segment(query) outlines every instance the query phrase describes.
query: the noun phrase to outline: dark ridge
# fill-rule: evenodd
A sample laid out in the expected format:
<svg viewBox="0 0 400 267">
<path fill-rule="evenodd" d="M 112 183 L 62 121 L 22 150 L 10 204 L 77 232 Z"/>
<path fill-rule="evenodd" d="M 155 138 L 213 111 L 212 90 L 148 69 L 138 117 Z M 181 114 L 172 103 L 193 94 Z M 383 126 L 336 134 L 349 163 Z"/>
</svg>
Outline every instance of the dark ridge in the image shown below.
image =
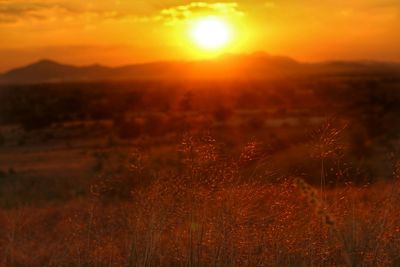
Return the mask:
<svg viewBox="0 0 400 267">
<path fill-rule="evenodd" d="M 264 52 L 257 52 L 252 54 L 226 54 L 214 59 L 195 61 L 170 61 L 128 65 L 114 68 L 95 64 L 87 66 L 75 66 L 59 63 L 53 60 L 45 59 L 26 66 L 14 69 L 0 75 L 0 83 L 5 84 L 38 83 L 89 81 L 122 80 L 161 80 L 184 79 L 257 79 L 257 80 L 308 75 L 330 74 L 335 75 L 350 75 L 389 74 L 400 75 L 400 64 L 371 61 L 331 61 L 319 63 L 301 63 L 289 57 L 270 55 Z"/>
</svg>

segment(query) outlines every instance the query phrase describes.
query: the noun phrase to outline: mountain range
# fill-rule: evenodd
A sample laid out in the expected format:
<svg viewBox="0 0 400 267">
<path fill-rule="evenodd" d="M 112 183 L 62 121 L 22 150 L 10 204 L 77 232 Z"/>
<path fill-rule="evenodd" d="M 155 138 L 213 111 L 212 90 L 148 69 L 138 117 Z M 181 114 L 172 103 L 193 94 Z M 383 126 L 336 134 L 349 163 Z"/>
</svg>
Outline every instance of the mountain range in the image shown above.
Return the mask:
<svg viewBox="0 0 400 267">
<path fill-rule="evenodd" d="M 400 63 L 392 63 L 368 61 L 336 61 L 317 63 L 302 63 L 287 57 L 273 56 L 263 53 L 255 53 L 250 55 L 225 55 L 214 59 L 198 61 L 175 61 L 128 65 L 120 67 L 108 67 L 100 65 L 93 65 L 81 67 L 63 64 L 50 60 L 42 60 L 29 65 L 11 70 L 0 75 L 0 84 L 6 84 L 53 83 L 72 82 L 130 80 L 186 80 L 201 79 L 258 80 L 298 76 L 329 75 L 400 75 Z"/>
</svg>

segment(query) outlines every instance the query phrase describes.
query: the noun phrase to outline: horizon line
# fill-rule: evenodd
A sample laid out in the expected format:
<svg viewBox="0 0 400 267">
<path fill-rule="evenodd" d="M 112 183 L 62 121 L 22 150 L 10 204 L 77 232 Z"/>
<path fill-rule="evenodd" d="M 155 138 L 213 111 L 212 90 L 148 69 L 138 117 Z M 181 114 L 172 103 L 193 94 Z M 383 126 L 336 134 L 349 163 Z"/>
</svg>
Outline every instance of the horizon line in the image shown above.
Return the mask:
<svg viewBox="0 0 400 267">
<path fill-rule="evenodd" d="M 218 55 L 214 57 L 207 58 L 189 59 L 163 59 L 157 60 L 123 64 L 119 65 L 107 65 L 107 63 L 94 62 L 89 64 L 66 63 L 56 59 L 43 57 L 43 58 L 18 66 L 9 68 L 2 71 L 0 71 L 0 75 L 3 75 L 9 72 L 43 62 L 51 62 L 56 64 L 80 68 L 97 66 L 101 67 L 110 68 L 119 68 L 131 66 L 135 66 L 155 64 L 164 63 L 173 63 L 210 61 L 222 59 L 228 56 L 236 56 L 259 57 L 284 58 L 289 59 L 294 61 L 300 64 L 318 64 L 341 63 L 370 63 L 393 64 L 400 64 L 400 60 L 384 60 L 363 58 L 357 59 L 332 59 L 309 61 L 302 61 L 290 56 L 277 54 L 271 54 L 267 52 L 263 51 L 257 51 L 250 53 L 227 53 Z"/>
</svg>

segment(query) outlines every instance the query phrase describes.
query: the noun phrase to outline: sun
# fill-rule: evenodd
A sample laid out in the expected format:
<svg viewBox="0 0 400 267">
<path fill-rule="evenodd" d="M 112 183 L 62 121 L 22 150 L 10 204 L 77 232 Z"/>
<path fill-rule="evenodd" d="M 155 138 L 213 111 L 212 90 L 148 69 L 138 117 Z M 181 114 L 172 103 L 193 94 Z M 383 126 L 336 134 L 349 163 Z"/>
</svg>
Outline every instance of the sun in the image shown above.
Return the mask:
<svg viewBox="0 0 400 267">
<path fill-rule="evenodd" d="M 201 18 L 195 22 L 191 31 L 191 35 L 195 43 L 200 47 L 207 50 L 214 50 L 219 49 L 224 47 L 231 41 L 232 37 L 232 31 L 230 25 L 225 21 L 222 18 L 210 16 L 211 17 L 207 17 Z"/>
</svg>

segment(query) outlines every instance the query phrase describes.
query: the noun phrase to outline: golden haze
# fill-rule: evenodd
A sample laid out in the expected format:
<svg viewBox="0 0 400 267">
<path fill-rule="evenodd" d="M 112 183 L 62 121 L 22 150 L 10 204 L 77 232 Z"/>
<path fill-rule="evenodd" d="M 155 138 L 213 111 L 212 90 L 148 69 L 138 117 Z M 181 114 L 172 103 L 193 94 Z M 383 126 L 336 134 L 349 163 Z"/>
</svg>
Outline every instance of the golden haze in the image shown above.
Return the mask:
<svg viewBox="0 0 400 267">
<path fill-rule="evenodd" d="M 249 53 L 262 50 L 272 54 L 288 55 L 302 61 L 311 61 L 333 59 L 366 59 L 400 61 L 400 39 L 398 33 L 400 1 L 352 0 L 344 3 L 336 1 L 314 2 L 305 6 L 304 1 L 295 0 L 282 2 L 266 1 L 204 2 L 170 1 L 103 1 L 84 1 L 72 0 L 67 3 L 56 0 L 48 0 L 27 1 L 0 1 L 0 71 L 4 70 L 44 58 L 49 58 L 71 64 L 86 64 L 99 63 L 114 65 L 152 61 L 179 59 L 188 60 L 215 56 L 221 53 Z M 223 49 L 205 51 L 196 47 L 187 32 L 188 24 L 198 17 L 214 16 L 225 19 L 234 30 L 235 38 Z"/>
</svg>

